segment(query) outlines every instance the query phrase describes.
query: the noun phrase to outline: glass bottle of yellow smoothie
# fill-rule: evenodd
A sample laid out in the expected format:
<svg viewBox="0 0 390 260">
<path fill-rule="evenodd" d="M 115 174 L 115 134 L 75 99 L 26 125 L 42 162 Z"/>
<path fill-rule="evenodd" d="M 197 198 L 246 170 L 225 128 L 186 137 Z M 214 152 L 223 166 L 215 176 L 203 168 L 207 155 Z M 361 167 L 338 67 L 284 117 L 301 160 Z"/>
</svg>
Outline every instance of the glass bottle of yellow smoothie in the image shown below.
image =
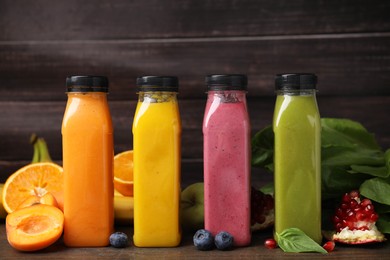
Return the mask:
<svg viewBox="0 0 390 260">
<path fill-rule="evenodd" d="M 178 79 L 174 77 L 145 76 L 137 78 L 139 97 L 133 123 L 134 181 L 134 232 L 133 243 L 139 247 L 174 247 L 180 244 L 181 238 L 181 231 L 179 221 L 180 183 L 181 143 L 181 124 L 177 99 L 178 85 Z"/>
<path fill-rule="evenodd" d="M 319 244 L 322 240 L 321 231 L 321 132 L 320 117 L 316 100 L 316 89 L 317 77 L 313 74 L 278 74 L 275 79 L 277 96 L 273 120 L 273 129 L 275 136 L 274 172 L 275 190 L 275 232 L 279 233 L 288 228 L 299 228 Z"/>
<path fill-rule="evenodd" d="M 108 91 L 108 81 L 106 77 L 94 76 L 73 76 L 66 79 L 68 99 L 62 125 L 63 162 L 64 174 L 64 243 L 71 247 L 86 247 L 107 246 L 109 242 L 109 237 L 113 231 L 114 218 L 113 211 L 113 128 L 106 96 Z"/>
</svg>

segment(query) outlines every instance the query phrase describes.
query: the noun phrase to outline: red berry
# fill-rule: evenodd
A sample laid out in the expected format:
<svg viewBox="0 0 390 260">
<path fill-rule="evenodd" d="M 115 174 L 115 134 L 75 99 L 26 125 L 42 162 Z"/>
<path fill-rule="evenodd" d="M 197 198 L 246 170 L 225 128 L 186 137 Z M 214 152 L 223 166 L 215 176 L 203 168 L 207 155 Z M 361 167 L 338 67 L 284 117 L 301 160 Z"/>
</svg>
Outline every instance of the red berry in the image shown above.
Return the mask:
<svg viewBox="0 0 390 260">
<path fill-rule="evenodd" d="M 264 243 L 265 247 L 269 249 L 275 249 L 277 247 L 277 243 L 274 239 L 270 238 L 272 239 L 266 239 Z"/>
<path fill-rule="evenodd" d="M 335 247 L 335 243 L 333 241 L 330 241 L 326 242 L 323 246 L 323 247 L 327 252 L 331 252 L 333 251 Z"/>
</svg>

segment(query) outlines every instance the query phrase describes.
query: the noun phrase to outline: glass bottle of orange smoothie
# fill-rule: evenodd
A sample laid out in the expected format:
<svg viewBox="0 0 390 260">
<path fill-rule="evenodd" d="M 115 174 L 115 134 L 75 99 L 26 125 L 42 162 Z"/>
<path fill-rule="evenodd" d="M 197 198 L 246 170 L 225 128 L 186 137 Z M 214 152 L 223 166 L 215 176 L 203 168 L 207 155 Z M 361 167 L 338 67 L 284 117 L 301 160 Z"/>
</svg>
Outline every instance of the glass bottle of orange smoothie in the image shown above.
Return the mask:
<svg viewBox="0 0 390 260">
<path fill-rule="evenodd" d="M 181 140 L 181 124 L 177 99 L 178 85 L 178 79 L 173 77 L 143 76 L 136 79 L 139 92 L 139 97 L 133 123 L 133 130 L 134 192 L 134 234 L 133 241 L 135 246 L 142 247 L 175 247 L 181 242 L 181 232 L 179 222 L 180 184 Z"/>
<path fill-rule="evenodd" d="M 321 231 L 321 132 L 320 117 L 316 100 L 316 89 L 317 77 L 313 74 L 279 74 L 276 78 L 276 90 L 277 94 L 273 122 L 273 129 L 275 136 L 274 172 L 275 194 L 275 232 L 279 233 L 288 228 L 299 228 L 319 244 L 322 240 Z"/>
<path fill-rule="evenodd" d="M 106 96 L 108 91 L 108 81 L 106 77 L 96 76 L 72 76 L 67 78 L 66 82 L 68 99 L 62 125 L 63 160 L 64 176 L 64 244 L 70 247 L 88 247 L 107 246 L 109 242 L 109 237 L 113 230 L 113 128 Z"/>
</svg>

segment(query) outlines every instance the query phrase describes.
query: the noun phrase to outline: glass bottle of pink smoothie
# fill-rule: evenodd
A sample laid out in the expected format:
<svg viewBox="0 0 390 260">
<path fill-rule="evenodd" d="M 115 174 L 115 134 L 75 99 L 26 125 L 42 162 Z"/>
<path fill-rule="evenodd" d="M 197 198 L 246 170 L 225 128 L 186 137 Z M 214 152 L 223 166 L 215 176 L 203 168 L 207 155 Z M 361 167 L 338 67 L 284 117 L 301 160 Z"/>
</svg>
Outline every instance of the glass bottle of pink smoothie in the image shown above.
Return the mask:
<svg viewBox="0 0 390 260">
<path fill-rule="evenodd" d="M 243 75 L 208 75 L 205 80 L 208 87 L 208 96 L 203 123 L 204 149 L 204 191 L 205 229 L 209 230 L 214 236 L 221 231 L 225 231 L 234 236 L 234 246 L 247 246 L 251 243 L 250 220 L 250 147 L 250 125 L 246 102 L 247 77 Z"/>
</svg>

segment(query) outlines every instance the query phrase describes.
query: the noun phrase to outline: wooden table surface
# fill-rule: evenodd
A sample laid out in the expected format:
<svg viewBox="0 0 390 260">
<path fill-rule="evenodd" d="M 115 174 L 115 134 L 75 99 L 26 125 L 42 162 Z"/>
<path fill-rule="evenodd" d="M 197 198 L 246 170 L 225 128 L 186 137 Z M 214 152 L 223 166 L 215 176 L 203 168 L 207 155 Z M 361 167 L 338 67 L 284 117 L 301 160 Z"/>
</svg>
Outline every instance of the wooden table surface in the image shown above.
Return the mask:
<svg viewBox="0 0 390 260">
<path fill-rule="evenodd" d="M 285 253 L 280 249 L 269 250 L 264 247 L 263 243 L 265 239 L 271 237 L 272 231 L 270 230 L 254 233 L 251 246 L 243 248 L 235 248 L 230 251 L 219 251 L 215 249 L 211 251 L 199 251 L 192 245 L 192 235 L 189 231 L 184 233 L 181 245 L 175 248 L 140 248 L 134 247 L 131 242 L 129 247 L 121 249 L 111 247 L 91 248 L 66 248 L 61 240 L 47 248 L 38 252 L 29 253 L 19 252 L 13 249 L 7 242 L 4 221 L 0 225 L 0 259 L 4 260 L 9 259 L 50 259 L 54 260 L 63 259 L 108 259 L 112 260 L 117 259 L 197 259 L 201 258 L 216 259 L 224 258 L 239 259 L 301 259 L 305 258 L 310 259 L 315 259 L 325 257 L 329 259 L 390 259 L 390 242 L 365 246 L 348 246 L 336 245 L 335 251 L 325 255 L 317 253 Z M 132 235 L 132 227 L 128 226 L 117 226 L 115 230 L 125 232 L 131 239 Z"/>
</svg>

